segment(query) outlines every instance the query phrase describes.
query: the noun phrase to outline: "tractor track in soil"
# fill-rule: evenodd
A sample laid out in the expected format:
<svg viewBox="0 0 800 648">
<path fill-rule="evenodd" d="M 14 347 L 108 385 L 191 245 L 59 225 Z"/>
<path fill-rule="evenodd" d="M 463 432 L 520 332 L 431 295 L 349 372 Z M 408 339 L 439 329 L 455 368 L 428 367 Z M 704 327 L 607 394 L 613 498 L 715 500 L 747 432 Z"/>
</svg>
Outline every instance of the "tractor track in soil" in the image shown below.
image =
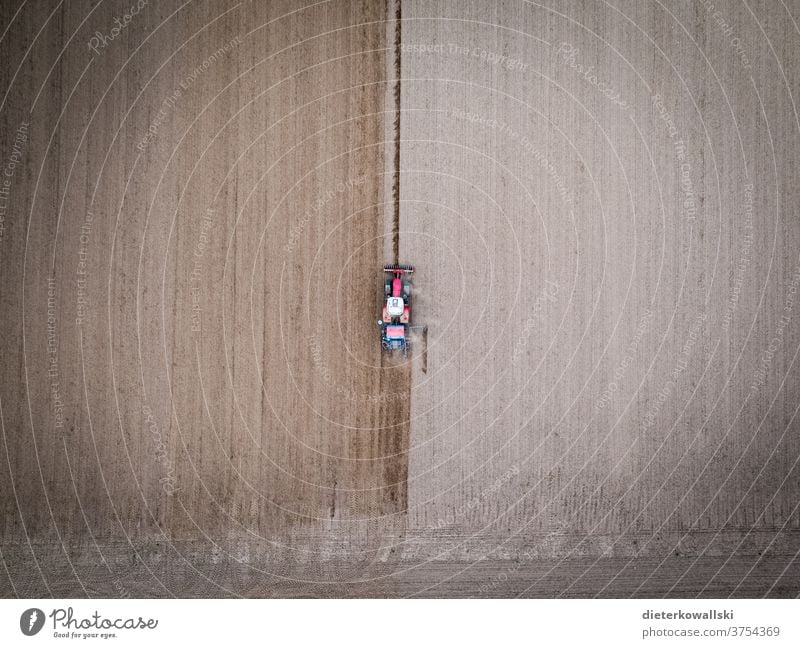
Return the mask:
<svg viewBox="0 0 800 648">
<path fill-rule="evenodd" d="M 400 239 L 401 217 L 400 189 L 401 173 L 400 169 L 401 157 L 401 101 L 402 79 L 402 0 L 394 0 L 395 6 L 394 18 L 393 65 L 394 78 L 393 83 L 394 112 L 393 119 L 394 144 L 392 188 L 393 211 L 392 218 L 392 240 L 393 264 L 400 264 Z M 387 20 L 391 4 L 387 0 Z"/>
<path fill-rule="evenodd" d="M 382 353 L 381 360 L 381 393 L 392 394 L 399 397 L 382 404 L 379 419 L 381 429 L 388 428 L 388 433 L 384 433 L 386 440 L 384 447 L 385 456 L 389 457 L 384 474 L 390 502 L 396 512 L 406 512 L 408 505 L 408 466 L 409 456 L 412 366 L 411 357 L 399 361 Z M 402 77 L 402 0 L 394 0 L 393 80 L 394 113 L 392 117 L 394 140 L 392 179 L 392 247 L 394 264 L 400 264 L 401 212 L 401 99 Z M 391 4 L 387 0 L 386 5 L 387 21 L 390 21 Z"/>
</svg>

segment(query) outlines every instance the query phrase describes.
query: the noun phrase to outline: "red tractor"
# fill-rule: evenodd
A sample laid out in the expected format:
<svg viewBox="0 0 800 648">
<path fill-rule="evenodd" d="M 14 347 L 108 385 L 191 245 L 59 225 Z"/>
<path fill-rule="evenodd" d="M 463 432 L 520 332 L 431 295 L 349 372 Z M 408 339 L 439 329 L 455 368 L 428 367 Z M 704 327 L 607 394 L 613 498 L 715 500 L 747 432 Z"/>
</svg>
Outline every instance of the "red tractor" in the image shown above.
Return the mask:
<svg viewBox="0 0 800 648">
<path fill-rule="evenodd" d="M 409 265 L 390 264 L 384 266 L 384 302 L 381 318 L 378 322 L 381 332 L 382 349 L 391 350 L 401 349 L 406 356 L 410 348 L 410 307 L 411 289 L 410 276 L 414 271 L 413 267 Z"/>
</svg>

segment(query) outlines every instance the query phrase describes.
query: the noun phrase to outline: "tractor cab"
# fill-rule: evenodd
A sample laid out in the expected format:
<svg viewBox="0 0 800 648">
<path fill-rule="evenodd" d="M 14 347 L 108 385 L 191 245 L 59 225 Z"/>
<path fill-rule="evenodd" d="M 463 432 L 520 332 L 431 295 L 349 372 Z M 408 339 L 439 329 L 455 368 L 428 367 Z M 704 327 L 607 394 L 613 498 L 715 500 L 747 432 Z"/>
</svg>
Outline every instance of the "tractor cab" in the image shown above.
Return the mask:
<svg viewBox="0 0 800 648">
<path fill-rule="evenodd" d="M 402 316 L 405 310 L 405 303 L 401 297 L 389 297 L 386 302 L 385 310 L 389 318 L 399 317 Z"/>
</svg>

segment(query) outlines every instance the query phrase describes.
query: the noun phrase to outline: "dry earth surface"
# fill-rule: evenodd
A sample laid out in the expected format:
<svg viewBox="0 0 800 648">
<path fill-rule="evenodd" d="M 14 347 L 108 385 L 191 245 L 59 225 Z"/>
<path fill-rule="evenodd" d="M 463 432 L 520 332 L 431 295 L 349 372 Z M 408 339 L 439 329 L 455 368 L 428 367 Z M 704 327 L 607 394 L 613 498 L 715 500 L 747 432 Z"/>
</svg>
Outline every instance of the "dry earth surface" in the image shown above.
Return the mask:
<svg viewBox="0 0 800 648">
<path fill-rule="evenodd" d="M 0 8 L 0 218 L 0 427 L 0 596 L 582 596 L 797 596 L 800 592 L 800 325 L 800 215 L 798 211 L 800 6 L 797 1 L 721 2 L 398 0 L 132 2 L 16 2 Z M 414 263 L 414 321 L 427 327 L 408 359 L 381 353 L 378 336 L 382 263 Z"/>
</svg>

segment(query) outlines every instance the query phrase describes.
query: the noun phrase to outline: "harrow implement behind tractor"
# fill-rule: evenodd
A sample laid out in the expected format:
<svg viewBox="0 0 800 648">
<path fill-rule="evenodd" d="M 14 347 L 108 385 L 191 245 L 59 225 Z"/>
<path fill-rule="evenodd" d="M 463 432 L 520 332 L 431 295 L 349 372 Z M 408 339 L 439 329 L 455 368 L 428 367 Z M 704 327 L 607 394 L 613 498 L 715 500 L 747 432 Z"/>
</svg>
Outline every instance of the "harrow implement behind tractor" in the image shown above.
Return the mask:
<svg viewBox="0 0 800 648">
<path fill-rule="evenodd" d="M 410 276 L 414 271 L 413 267 L 409 265 L 388 264 L 384 266 L 384 303 L 381 318 L 378 322 L 381 332 L 381 342 L 384 350 L 402 350 L 406 356 L 410 349 L 410 328 L 411 310 L 410 306 L 411 292 Z"/>
</svg>

